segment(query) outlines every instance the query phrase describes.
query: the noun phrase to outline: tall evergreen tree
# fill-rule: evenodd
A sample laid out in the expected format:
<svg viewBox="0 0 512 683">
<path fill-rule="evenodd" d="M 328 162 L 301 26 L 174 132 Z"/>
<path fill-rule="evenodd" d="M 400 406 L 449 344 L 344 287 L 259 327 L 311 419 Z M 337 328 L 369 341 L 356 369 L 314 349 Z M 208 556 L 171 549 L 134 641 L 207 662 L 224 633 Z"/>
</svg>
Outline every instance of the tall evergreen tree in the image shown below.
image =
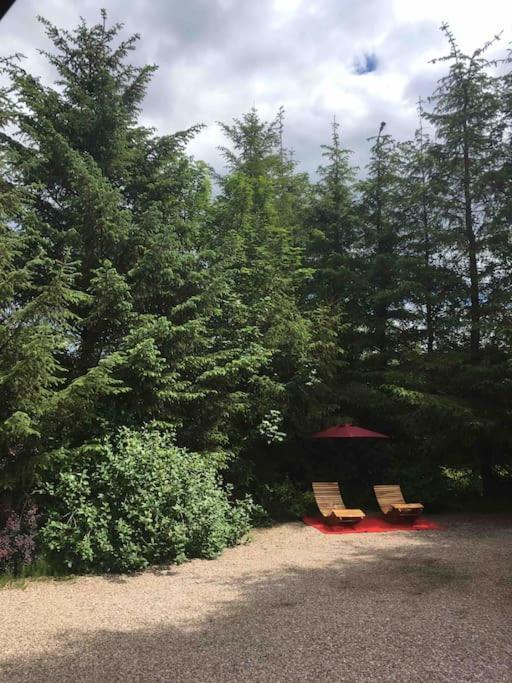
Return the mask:
<svg viewBox="0 0 512 683">
<path fill-rule="evenodd" d="M 438 168 L 439 160 L 436 152 L 437 148 L 425 132 L 422 123 L 422 105 L 421 100 L 419 104 L 420 123 L 413 140 L 401 143 L 399 147 L 401 167 L 401 190 L 397 199 L 403 208 L 404 227 L 402 239 L 402 250 L 406 258 L 402 262 L 401 280 L 407 279 L 411 282 L 409 306 L 413 306 L 417 314 L 409 322 L 418 333 L 417 339 L 426 349 L 428 354 L 432 354 L 434 350 L 452 347 L 458 343 L 459 326 L 454 320 L 464 298 L 463 282 L 454 271 L 450 235 L 446 225 L 440 175 Z"/>
<path fill-rule="evenodd" d="M 499 81 L 501 100 L 500 120 L 503 133 L 501 157 L 498 161 L 495 174 L 490 176 L 494 198 L 492 221 L 489 228 L 489 245 L 494 257 L 495 266 L 491 274 L 491 284 L 487 303 L 491 325 L 485 325 L 496 347 L 508 349 L 512 348 L 512 317 L 509 303 L 512 297 L 512 251 L 510 247 L 510 240 L 512 220 L 512 49 L 510 49 L 504 64 L 505 72 Z"/>
<path fill-rule="evenodd" d="M 71 340 L 70 330 L 76 320 L 71 308 L 78 303 L 80 296 L 74 289 L 75 268 L 67 260 L 60 262 L 47 256 L 41 244 L 33 256 L 34 248 L 23 227 L 36 221 L 25 195 L 10 184 L 7 175 L 2 175 L 0 198 L 0 393 L 0 491 L 10 491 L 12 496 L 20 496 L 29 482 L 34 457 L 41 453 L 41 441 L 47 445 L 53 435 L 48 424 L 48 417 L 52 410 L 52 400 L 63 379 L 62 354 Z"/>
<path fill-rule="evenodd" d="M 357 219 L 354 193 L 355 173 L 349 162 L 350 152 L 341 147 L 339 125 L 335 119 L 332 124 L 331 145 L 322 145 L 322 155 L 327 162 L 318 169 L 319 180 L 315 187 L 309 219 L 310 223 L 309 232 L 308 255 L 315 270 L 315 290 L 325 301 L 336 302 L 348 307 L 354 300 L 354 274 L 353 260 L 357 237 Z"/>
<path fill-rule="evenodd" d="M 324 163 L 318 169 L 318 182 L 314 185 L 309 209 L 306 215 L 305 231 L 307 236 L 306 249 L 307 264 L 313 269 L 313 278 L 307 280 L 304 305 L 310 312 L 314 330 L 311 363 L 314 373 L 302 394 L 308 397 L 312 405 L 307 411 L 317 414 L 326 409 L 334 415 L 340 414 L 339 404 L 347 379 L 347 366 L 354 368 L 362 350 L 361 335 L 364 313 L 359 249 L 361 240 L 355 193 L 355 171 L 349 164 L 350 151 L 342 148 L 339 123 L 334 119 L 332 123 L 330 144 L 321 146 Z"/>
<path fill-rule="evenodd" d="M 208 400 L 198 388 L 197 356 L 208 353 L 208 333 L 205 323 L 215 306 L 208 263 L 198 241 L 208 211 L 209 183 L 205 166 L 187 159 L 185 145 L 197 129 L 162 137 L 138 125 L 137 120 L 146 87 L 155 67 L 133 67 L 126 61 L 138 37 L 119 41 L 120 24 L 108 28 L 104 12 L 101 23 L 89 27 L 83 21 L 74 32 L 61 31 L 43 19 L 43 24 L 54 45 L 54 52 L 45 54 L 60 76 L 56 88 L 45 86 L 15 62 L 4 65 L 11 82 L 12 101 L 9 111 L 10 130 L 1 134 L 7 176 L 26 192 L 31 214 L 16 219 L 25 246 L 25 261 L 47 259 L 47 266 L 36 268 L 37 302 L 50 287 L 53 291 L 63 277 L 68 278 L 60 285 L 61 303 L 55 303 L 55 315 L 59 315 L 61 341 L 55 341 L 56 324 L 52 317 L 47 327 L 48 351 L 55 362 L 52 372 L 60 381 L 43 380 L 49 394 L 47 435 L 59 432 L 62 440 L 78 443 L 121 423 L 139 424 L 153 419 L 179 427 L 194 401 Z M 23 306 L 24 294 L 19 287 L 9 308 Z M 35 331 L 35 320 L 22 329 Z M 41 405 L 34 391 L 34 402 Z"/>
<path fill-rule="evenodd" d="M 500 101 L 496 78 L 489 71 L 493 64 L 484 55 L 494 42 L 492 41 L 468 55 L 460 50 L 448 26 L 443 24 L 442 29 L 448 39 L 450 47 L 449 54 L 437 61 L 449 62 L 449 73 L 440 80 L 437 88 L 430 100 L 433 104 L 433 111 L 423 114 L 434 127 L 438 141 L 439 170 L 442 175 L 440 187 L 443 192 L 448 223 L 453 232 L 452 248 L 461 255 L 460 264 L 467 264 L 461 274 L 467 282 L 469 308 L 469 349 L 473 360 L 479 360 L 482 346 L 482 318 L 486 313 L 485 301 L 487 284 L 492 266 L 486 258 L 493 209 L 492 192 L 489 181 L 501 149 L 501 134 L 499 116 Z"/>
<path fill-rule="evenodd" d="M 222 263 L 230 287 L 232 304 L 236 302 L 240 329 L 250 331 L 253 338 L 267 354 L 266 366 L 260 368 L 260 377 L 253 380 L 260 389 L 259 405 L 254 411 L 254 416 L 262 419 L 271 409 L 285 411 L 288 401 L 286 387 L 300 373 L 309 338 L 309 323 L 301 313 L 299 306 L 299 298 L 307 271 L 303 267 L 301 250 L 296 244 L 297 217 L 290 209 L 285 192 L 296 193 L 290 165 L 285 169 L 286 160 L 281 145 L 280 117 L 270 123 L 262 121 L 254 109 L 230 125 L 222 125 L 231 147 L 223 149 L 230 173 L 220 180 L 221 192 L 216 202 L 214 235 L 222 255 Z M 240 335 L 236 329 L 225 329 L 226 338 Z"/>
<path fill-rule="evenodd" d="M 369 345 L 384 361 L 396 353 L 402 342 L 401 323 L 411 315 L 403 304 L 410 290 L 410 283 L 400 278 L 401 240 L 404 224 L 403 207 L 399 199 L 401 188 L 401 169 L 399 147 L 391 136 L 383 132 L 386 124 L 382 122 L 371 147 L 367 178 L 360 183 L 361 207 L 365 245 L 367 252 L 364 257 L 366 262 L 365 275 L 367 283 L 366 312 L 366 325 L 370 334 Z"/>
</svg>

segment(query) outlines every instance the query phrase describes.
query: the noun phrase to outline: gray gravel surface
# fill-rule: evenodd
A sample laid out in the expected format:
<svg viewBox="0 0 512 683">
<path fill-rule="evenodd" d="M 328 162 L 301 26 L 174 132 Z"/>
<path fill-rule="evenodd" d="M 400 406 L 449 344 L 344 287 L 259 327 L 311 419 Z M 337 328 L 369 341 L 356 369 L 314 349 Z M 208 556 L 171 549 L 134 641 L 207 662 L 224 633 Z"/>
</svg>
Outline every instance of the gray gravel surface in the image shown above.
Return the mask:
<svg viewBox="0 0 512 683">
<path fill-rule="evenodd" d="M 216 561 L 195 560 L 183 566 L 148 571 L 134 576 L 84 577 L 66 581 L 32 581 L 25 587 L 0 590 L 0 679 L 7 682 L 114 681 L 253 681 L 454 682 L 512 683 L 512 518 L 450 516 L 439 520 L 446 526 L 444 531 L 403 532 L 329 536 L 296 522 L 254 532 L 252 542 L 227 551 Z"/>
</svg>

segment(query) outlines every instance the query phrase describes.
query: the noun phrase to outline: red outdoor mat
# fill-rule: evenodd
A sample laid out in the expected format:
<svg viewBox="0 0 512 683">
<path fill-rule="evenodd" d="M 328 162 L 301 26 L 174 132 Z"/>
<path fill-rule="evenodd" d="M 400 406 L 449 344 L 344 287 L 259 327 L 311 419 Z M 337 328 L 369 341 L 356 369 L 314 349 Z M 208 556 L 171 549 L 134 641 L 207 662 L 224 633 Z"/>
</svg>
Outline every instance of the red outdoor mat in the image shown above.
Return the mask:
<svg viewBox="0 0 512 683">
<path fill-rule="evenodd" d="M 305 516 L 303 520 L 305 524 L 312 527 L 325 534 L 339 534 L 362 533 L 405 531 L 438 530 L 442 529 L 442 526 L 427 519 L 421 518 L 413 522 L 408 521 L 393 523 L 388 521 L 381 517 L 366 517 L 361 521 L 353 525 L 331 525 L 324 522 L 322 518 Z"/>
</svg>

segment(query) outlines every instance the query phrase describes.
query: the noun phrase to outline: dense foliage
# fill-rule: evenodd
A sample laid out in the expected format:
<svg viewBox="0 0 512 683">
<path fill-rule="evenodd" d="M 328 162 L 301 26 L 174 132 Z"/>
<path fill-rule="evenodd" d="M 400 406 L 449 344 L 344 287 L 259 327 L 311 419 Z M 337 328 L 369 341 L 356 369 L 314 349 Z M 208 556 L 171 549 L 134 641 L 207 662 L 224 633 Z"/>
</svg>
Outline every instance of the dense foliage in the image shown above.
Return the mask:
<svg viewBox="0 0 512 683">
<path fill-rule="evenodd" d="M 361 178 L 352 166 L 336 119 L 315 182 L 300 171 L 285 143 L 284 109 L 270 123 L 262 120 L 255 109 L 223 126 L 226 174 L 213 176 L 205 164 L 188 156 L 186 147 L 201 125 L 164 137 L 138 123 L 153 66 L 133 67 L 129 61 L 139 36 L 121 40 L 121 25 L 109 26 L 104 13 L 99 24 L 65 32 L 41 20 L 55 50 L 45 55 L 59 78 L 53 87 L 44 84 L 17 58 L 4 59 L 0 116 L 0 496 L 19 515 L 29 496 L 38 497 L 43 528 L 39 539 L 77 568 L 119 569 L 196 554 L 212 556 L 246 529 L 243 508 L 229 506 L 210 454 L 229 453 L 229 476 L 238 495 L 253 491 L 272 508 L 269 491 L 284 501 L 296 487 L 306 489 L 316 457 L 304 447 L 304 437 L 322 427 L 347 418 L 396 435 L 385 462 L 406 481 L 447 483 L 447 473 L 465 472 L 488 493 L 504 492 L 512 480 L 511 370 L 512 75 L 506 58 L 498 64 L 485 58 L 491 43 L 466 56 L 448 29 L 447 72 L 428 102 L 420 102 L 418 130 L 408 142 L 391 136 L 392 122 L 379 124 L 370 142 L 370 161 Z M 385 471 L 372 454 L 354 478 L 366 482 Z M 184 508 L 171 516 L 168 505 Z M 158 432 L 142 432 L 150 422 Z"/>
<path fill-rule="evenodd" d="M 61 564 L 72 570 L 87 571 L 95 568 L 107 571 L 131 570 L 166 561 L 180 562 L 190 557 L 213 558 L 226 547 L 240 540 L 249 529 L 252 507 L 249 500 L 232 504 L 219 479 L 219 461 L 213 456 L 205 457 L 177 447 L 169 436 L 150 429 L 142 432 L 124 429 L 114 438 L 72 449 L 61 448 L 49 454 L 40 475 L 42 482 L 39 492 L 49 513 L 40 533 L 42 542 Z"/>
<path fill-rule="evenodd" d="M 25 507 L 19 512 L 5 505 L 0 509 L 0 573 L 6 572 L 18 575 L 24 566 L 31 565 L 35 557 L 36 548 L 37 520 L 37 508 L 33 505 Z"/>
</svg>

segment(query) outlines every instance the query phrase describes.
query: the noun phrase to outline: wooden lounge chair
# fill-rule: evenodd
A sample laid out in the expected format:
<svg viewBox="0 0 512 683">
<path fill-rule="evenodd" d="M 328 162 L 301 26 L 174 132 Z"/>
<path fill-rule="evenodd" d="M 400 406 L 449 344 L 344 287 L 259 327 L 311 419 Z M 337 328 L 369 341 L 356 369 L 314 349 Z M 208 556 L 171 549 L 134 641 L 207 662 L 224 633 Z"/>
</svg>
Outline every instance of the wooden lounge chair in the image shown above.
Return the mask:
<svg viewBox="0 0 512 683">
<path fill-rule="evenodd" d="M 379 505 L 385 517 L 396 520 L 401 519 L 415 519 L 422 513 L 424 506 L 420 503 L 406 503 L 404 499 L 399 485 L 375 485 L 374 490 Z"/>
<path fill-rule="evenodd" d="M 319 509 L 325 521 L 330 524 L 342 523 L 345 524 L 355 524 L 365 517 L 364 511 L 357 509 L 347 509 L 342 499 L 339 487 L 337 482 L 313 482 L 312 486 L 315 498 Z"/>
</svg>

